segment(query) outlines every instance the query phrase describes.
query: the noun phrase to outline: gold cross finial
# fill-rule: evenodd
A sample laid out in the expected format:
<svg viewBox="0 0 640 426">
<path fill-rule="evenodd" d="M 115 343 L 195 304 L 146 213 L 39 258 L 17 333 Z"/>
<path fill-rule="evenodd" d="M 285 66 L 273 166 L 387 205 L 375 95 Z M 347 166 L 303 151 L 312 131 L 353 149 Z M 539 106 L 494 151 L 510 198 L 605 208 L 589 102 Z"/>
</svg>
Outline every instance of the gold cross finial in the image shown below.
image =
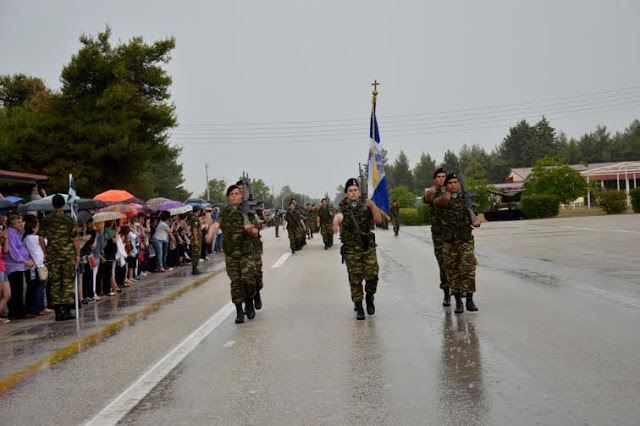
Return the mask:
<svg viewBox="0 0 640 426">
<path fill-rule="evenodd" d="M 377 87 L 380 83 L 377 82 L 377 80 L 374 80 L 374 82 L 370 84 L 375 87 L 374 88 L 373 94 L 375 95 L 379 94 L 377 92 Z"/>
</svg>

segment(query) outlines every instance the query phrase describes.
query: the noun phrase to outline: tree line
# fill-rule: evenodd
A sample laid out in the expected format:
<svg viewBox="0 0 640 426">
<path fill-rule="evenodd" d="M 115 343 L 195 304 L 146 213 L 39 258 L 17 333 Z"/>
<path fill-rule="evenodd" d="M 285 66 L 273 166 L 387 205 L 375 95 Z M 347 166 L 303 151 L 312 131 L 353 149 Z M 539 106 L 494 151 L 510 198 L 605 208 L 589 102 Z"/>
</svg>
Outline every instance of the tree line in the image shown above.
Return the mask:
<svg viewBox="0 0 640 426">
<path fill-rule="evenodd" d="M 448 171 L 455 170 L 457 163 L 467 179 L 478 181 L 485 181 L 490 184 L 503 182 L 512 168 L 533 167 L 538 161 L 548 157 L 555 159 L 560 164 L 583 164 L 640 160 L 640 120 L 635 120 L 623 131 L 612 134 L 603 126 L 597 126 L 595 131 L 586 133 L 578 138 L 568 138 L 562 131 L 559 136 L 544 116 L 539 122 L 532 125 L 524 119 L 511 128 L 502 141 L 490 153 L 477 144 L 463 146 L 457 154 L 450 150 L 446 151 L 442 162 L 438 163 L 429 153 L 423 153 L 415 166 L 410 169 L 409 158 L 402 150 L 392 164 L 389 160 L 387 151 L 383 151 L 383 158 L 387 179 L 387 186 L 390 191 L 397 187 L 406 187 L 412 194 L 419 195 L 424 193 L 425 187 L 431 186 L 434 172 L 439 167 L 444 167 Z"/>
<path fill-rule="evenodd" d="M 177 162 L 181 150 L 168 144 L 168 131 L 176 125 L 175 106 L 171 103 L 169 90 L 172 80 L 162 66 L 170 61 L 170 54 L 176 45 L 173 37 L 147 45 L 140 36 L 114 46 L 110 41 L 112 30 L 108 27 L 94 37 L 83 34 L 80 38 L 81 48 L 62 69 L 60 79 L 62 84 L 59 90 L 49 90 L 41 78 L 20 74 L 0 76 L 0 158 L 4 168 L 48 175 L 50 191 L 66 191 L 68 187 L 68 174 L 73 173 L 78 194 L 88 196 L 113 188 L 127 189 L 138 197 L 146 199 L 156 196 L 182 200 L 191 195 L 182 186 L 184 182 L 182 164 Z"/>
</svg>

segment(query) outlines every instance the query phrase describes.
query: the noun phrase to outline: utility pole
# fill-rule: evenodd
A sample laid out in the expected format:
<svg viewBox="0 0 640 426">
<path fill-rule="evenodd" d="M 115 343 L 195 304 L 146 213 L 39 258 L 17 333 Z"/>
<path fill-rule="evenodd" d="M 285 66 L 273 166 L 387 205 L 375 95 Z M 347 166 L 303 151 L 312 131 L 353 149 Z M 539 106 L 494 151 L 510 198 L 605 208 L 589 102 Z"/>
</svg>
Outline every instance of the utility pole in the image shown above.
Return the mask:
<svg viewBox="0 0 640 426">
<path fill-rule="evenodd" d="M 209 184 L 208 167 L 208 163 L 205 163 L 205 168 L 206 186 L 205 185 L 206 190 L 207 200 L 210 200 L 210 193 Z"/>
</svg>

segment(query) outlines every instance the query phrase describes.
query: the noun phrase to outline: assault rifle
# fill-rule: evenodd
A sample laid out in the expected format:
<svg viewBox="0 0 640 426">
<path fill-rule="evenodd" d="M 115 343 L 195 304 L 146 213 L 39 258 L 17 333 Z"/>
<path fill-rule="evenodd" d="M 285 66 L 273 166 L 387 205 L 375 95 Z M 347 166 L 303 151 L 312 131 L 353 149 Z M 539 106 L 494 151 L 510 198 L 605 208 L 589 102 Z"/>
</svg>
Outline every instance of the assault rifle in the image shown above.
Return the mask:
<svg viewBox="0 0 640 426">
<path fill-rule="evenodd" d="M 456 163 L 456 166 L 460 188 L 460 192 L 462 196 L 463 202 L 470 214 L 472 222 L 474 222 L 477 220 L 477 216 L 475 213 L 474 208 L 478 206 L 478 204 L 474 202 L 473 198 L 478 194 L 469 192 L 465 182 L 463 174 L 461 169 L 458 163 Z"/>
<path fill-rule="evenodd" d="M 249 176 L 244 171 L 241 179 L 243 191 L 242 204 L 241 204 L 244 221 L 244 225 L 246 226 L 250 224 L 250 222 L 248 218 L 248 214 L 251 213 L 256 214 L 256 208 L 261 201 L 255 199 L 253 193 Z"/>
<path fill-rule="evenodd" d="M 359 179 L 360 189 L 362 200 L 362 202 L 366 202 L 368 198 L 368 183 L 366 173 L 364 168 L 359 162 Z"/>
</svg>

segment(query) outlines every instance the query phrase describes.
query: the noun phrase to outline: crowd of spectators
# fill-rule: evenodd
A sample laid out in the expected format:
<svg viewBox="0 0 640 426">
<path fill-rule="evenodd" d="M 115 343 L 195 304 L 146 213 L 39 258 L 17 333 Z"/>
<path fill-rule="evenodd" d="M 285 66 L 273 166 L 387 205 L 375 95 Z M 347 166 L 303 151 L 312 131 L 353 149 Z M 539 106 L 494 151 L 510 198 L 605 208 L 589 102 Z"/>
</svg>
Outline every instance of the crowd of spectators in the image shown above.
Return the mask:
<svg viewBox="0 0 640 426">
<path fill-rule="evenodd" d="M 215 246 L 205 243 L 204 236 L 219 212 L 218 207 L 212 207 L 197 214 L 192 212 L 173 216 L 168 212 L 140 213 L 127 219 L 94 223 L 90 217 L 85 223 L 77 222 L 80 251 L 80 259 L 77 266 L 77 294 L 80 305 L 94 303 L 104 297 L 114 297 L 151 273 L 164 273 L 190 264 L 191 257 L 198 256 L 203 261 L 208 260 L 212 254 L 221 252 L 222 235 L 215 240 Z M 0 215 L 0 324 L 19 319 L 26 319 L 52 314 L 52 309 L 49 283 L 47 279 L 47 240 L 38 235 L 40 223 L 46 213 L 30 211 L 23 215 L 16 213 L 17 209 Z M 201 222 L 201 249 L 199 253 L 192 253 L 192 229 L 189 225 L 188 215 L 196 214 Z M 28 200 L 45 197 L 46 193 L 40 192 L 35 188 Z"/>
</svg>

